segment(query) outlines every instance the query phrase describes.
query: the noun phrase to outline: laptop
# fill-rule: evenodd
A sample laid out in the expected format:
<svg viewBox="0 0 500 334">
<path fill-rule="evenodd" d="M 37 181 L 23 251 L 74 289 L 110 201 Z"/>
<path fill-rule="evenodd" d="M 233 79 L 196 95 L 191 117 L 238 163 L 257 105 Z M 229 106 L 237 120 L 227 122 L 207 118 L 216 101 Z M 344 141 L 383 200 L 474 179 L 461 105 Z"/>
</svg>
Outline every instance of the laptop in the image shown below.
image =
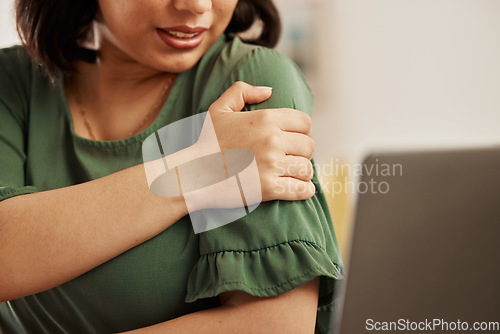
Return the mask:
<svg viewBox="0 0 500 334">
<path fill-rule="evenodd" d="M 500 333 L 500 147 L 479 149 L 372 155 L 365 160 L 363 174 L 361 178 L 346 281 L 340 291 L 343 306 L 339 312 L 333 315 L 334 334 L 386 333 Z"/>
</svg>

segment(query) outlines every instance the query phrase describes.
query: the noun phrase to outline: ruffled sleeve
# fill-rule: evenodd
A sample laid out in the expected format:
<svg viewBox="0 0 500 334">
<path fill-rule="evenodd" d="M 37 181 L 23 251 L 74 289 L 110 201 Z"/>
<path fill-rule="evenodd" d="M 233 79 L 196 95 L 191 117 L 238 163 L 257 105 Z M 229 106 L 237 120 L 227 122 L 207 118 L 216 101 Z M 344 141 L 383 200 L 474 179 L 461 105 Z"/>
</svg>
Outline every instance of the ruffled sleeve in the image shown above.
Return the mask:
<svg viewBox="0 0 500 334">
<path fill-rule="evenodd" d="M 315 277 L 324 276 L 324 290 L 323 296 L 327 296 L 330 289 L 328 278 L 338 279 L 342 278 L 341 269 L 331 261 L 325 249 L 312 242 L 301 240 L 292 240 L 282 243 L 253 250 L 237 250 L 223 251 L 202 255 L 192 274 L 188 287 L 187 302 L 192 302 L 200 299 L 213 297 L 227 291 L 240 290 L 256 296 L 267 297 L 281 294 L 305 283 Z M 328 296 L 323 302 L 328 303 Z"/>
<path fill-rule="evenodd" d="M 192 271 L 188 281 L 186 301 L 199 303 L 228 291 L 240 290 L 255 296 L 266 297 L 279 295 L 297 287 L 315 278 L 320 276 L 320 288 L 319 305 L 331 305 L 335 282 L 343 278 L 343 267 L 332 222 L 324 196 L 315 176 L 313 180 L 317 190 L 316 195 L 308 200 L 298 201 L 273 201 L 261 203 L 259 207 L 243 218 L 229 224 L 203 233 L 199 235 L 200 258 Z M 235 81 L 241 80 L 256 86 L 273 86 L 273 96 L 267 101 L 246 109 L 283 108 L 294 108 L 310 114 L 312 103 L 312 95 L 299 70 L 294 63 L 284 56 L 267 48 L 252 47 L 237 41 L 221 56 L 229 59 L 241 50 L 246 48 L 246 53 L 232 70 L 221 92 L 228 88 Z"/>
</svg>

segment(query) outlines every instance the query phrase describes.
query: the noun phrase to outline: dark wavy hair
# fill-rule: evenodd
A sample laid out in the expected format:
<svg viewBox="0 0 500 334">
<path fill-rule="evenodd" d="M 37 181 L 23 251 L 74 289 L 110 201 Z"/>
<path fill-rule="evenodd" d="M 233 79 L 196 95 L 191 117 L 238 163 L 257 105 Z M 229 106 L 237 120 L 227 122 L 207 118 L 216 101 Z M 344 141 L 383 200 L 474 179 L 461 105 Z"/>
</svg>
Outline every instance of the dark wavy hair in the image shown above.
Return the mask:
<svg viewBox="0 0 500 334">
<path fill-rule="evenodd" d="M 59 71 L 66 75 L 73 75 L 75 70 L 73 63 L 76 59 L 93 58 L 90 54 L 82 50 L 78 45 L 78 41 L 84 40 L 88 35 L 92 23 L 98 11 L 98 5 L 97 0 L 16 0 L 15 4 L 17 28 L 18 33 L 26 50 L 32 57 L 44 70 L 51 80 L 55 80 Z M 274 47 L 278 42 L 281 32 L 281 23 L 279 13 L 272 0 L 239 0 L 231 20 L 225 33 L 241 33 L 246 31 L 256 23 L 260 22 L 262 26 L 260 33 L 257 37 L 246 40 L 246 42 L 269 47 Z"/>
</svg>

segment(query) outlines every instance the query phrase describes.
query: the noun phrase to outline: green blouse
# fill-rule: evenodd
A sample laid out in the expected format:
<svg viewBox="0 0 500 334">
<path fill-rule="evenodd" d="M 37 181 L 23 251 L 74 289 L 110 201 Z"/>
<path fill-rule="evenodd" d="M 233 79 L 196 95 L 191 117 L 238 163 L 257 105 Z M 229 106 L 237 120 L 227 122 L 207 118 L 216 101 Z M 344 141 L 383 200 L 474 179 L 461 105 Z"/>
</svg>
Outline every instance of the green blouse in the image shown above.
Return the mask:
<svg viewBox="0 0 500 334">
<path fill-rule="evenodd" d="M 162 233 L 65 284 L 46 291 L 0 304 L 0 330 L 3 334 L 16 333 L 100 333 L 124 331 L 147 326 L 211 307 L 219 305 L 218 295 L 224 291 L 241 290 L 256 296 L 266 297 L 281 294 L 321 275 L 320 304 L 331 304 L 334 282 L 342 278 L 342 264 L 333 227 L 324 196 L 319 193 L 306 201 L 274 201 L 262 203 L 257 209 L 238 221 L 201 234 L 194 234 L 188 215 Z M 155 131 L 177 120 L 205 111 L 234 81 L 241 80 L 254 85 L 274 87 L 273 95 L 267 102 L 246 108 L 253 109 L 288 107 L 311 113 L 312 95 L 297 67 L 286 57 L 272 50 L 244 43 L 237 37 L 223 35 L 193 68 L 180 74 L 168 100 L 154 123 L 141 133 L 119 141 L 96 141 L 83 138 L 75 134 L 62 83 L 52 86 L 20 46 L 0 50 L 0 200 L 23 194 L 64 187 L 96 179 L 138 164 L 142 163 L 141 145 L 146 138 Z"/>
</svg>

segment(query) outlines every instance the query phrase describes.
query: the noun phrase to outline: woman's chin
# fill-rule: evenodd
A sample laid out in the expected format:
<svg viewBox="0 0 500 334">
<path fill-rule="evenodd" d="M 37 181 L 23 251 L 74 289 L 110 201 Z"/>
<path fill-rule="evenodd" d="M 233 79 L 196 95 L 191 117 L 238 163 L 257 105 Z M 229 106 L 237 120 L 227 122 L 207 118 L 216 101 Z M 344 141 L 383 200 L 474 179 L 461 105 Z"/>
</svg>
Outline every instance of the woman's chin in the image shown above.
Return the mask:
<svg viewBox="0 0 500 334">
<path fill-rule="evenodd" d="M 197 62 L 198 61 L 192 61 L 188 62 L 181 62 L 172 64 L 170 61 L 169 64 L 161 64 L 164 66 L 159 67 L 160 70 L 165 72 L 174 73 L 181 73 L 187 71 L 193 67 Z"/>
<path fill-rule="evenodd" d="M 171 53 L 160 56 L 159 59 L 160 68 L 164 71 L 174 73 L 179 73 L 184 72 L 192 68 L 202 57 L 204 52 L 200 53 L 191 51 L 184 54 L 171 54 Z"/>
</svg>

